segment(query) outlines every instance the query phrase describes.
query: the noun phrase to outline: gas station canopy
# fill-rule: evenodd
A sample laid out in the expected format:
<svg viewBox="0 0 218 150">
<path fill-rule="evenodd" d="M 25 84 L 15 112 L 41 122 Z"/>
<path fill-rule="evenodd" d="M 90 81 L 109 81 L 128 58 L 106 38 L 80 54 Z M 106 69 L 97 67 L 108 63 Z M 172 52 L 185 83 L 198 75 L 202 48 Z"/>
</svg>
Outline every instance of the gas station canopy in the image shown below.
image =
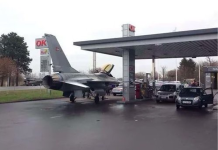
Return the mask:
<svg viewBox="0 0 218 150">
<path fill-rule="evenodd" d="M 211 29 L 192 30 L 188 31 L 174 32 L 157 34 L 137 36 L 126 37 L 106 39 L 77 42 L 74 42 L 74 45 L 82 47 L 80 49 L 94 52 L 118 56 L 122 57 L 122 49 L 131 50 L 135 50 L 135 59 L 170 58 L 196 57 L 217 56 L 218 54 L 218 28 L 209 28 Z"/>
</svg>

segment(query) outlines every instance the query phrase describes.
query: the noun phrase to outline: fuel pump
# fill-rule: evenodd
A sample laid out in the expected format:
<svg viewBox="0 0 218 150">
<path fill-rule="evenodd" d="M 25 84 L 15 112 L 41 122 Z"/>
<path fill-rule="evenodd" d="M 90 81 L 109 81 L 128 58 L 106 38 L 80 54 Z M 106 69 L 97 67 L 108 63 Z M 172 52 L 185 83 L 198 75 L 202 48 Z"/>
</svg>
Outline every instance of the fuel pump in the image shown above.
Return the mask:
<svg viewBox="0 0 218 150">
<path fill-rule="evenodd" d="M 140 83 L 136 83 L 135 86 L 135 92 L 136 96 L 135 94 L 136 98 L 137 99 L 141 99 L 141 84 Z"/>
<path fill-rule="evenodd" d="M 153 91 L 150 85 L 149 85 L 151 77 L 151 74 L 150 73 L 146 73 L 145 79 L 144 80 L 145 82 L 142 87 L 142 90 L 144 94 L 143 95 L 144 98 L 152 98 L 152 95 Z"/>
</svg>

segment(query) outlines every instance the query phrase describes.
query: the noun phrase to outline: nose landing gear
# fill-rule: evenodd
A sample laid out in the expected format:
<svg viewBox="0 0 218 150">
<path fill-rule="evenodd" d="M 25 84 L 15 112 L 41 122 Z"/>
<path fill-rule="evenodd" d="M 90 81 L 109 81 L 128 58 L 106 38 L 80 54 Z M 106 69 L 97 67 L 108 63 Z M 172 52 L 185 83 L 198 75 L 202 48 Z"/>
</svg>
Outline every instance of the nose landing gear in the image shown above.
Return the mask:
<svg viewBox="0 0 218 150">
<path fill-rule="evenodd" d="M 71 93 L 69 97 L 71 102 L 74 103 L 76 98 L 74 95 L 74 93 Z"/>
<path fill-rule="evenodd" d="M 94 99 L 96 104 L 100 103 L 99 102 L 99 94 L 96 94 L 95 98 Z"/>
</svg>

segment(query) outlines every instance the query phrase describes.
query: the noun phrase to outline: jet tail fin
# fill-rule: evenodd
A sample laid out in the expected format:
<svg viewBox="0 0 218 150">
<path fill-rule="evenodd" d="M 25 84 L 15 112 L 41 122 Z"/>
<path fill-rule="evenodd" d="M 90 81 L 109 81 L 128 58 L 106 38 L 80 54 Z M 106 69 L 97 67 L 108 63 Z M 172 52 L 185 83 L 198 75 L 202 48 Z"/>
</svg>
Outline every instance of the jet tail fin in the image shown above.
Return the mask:
<svg viewBox="0 0 218 150">
<path fill-rule="evenodd" d="M 49 51 L 52 59 L 53 65 L 52 63 L 53 69 L 54 72 L 73 73 L 78 73 L 78 71 L 73 68 L 72 68 L 63 51 L 60 45 L 55 36 L 54 36 L 50 34 L 45 34 L 45 37 L 48 45 Z"/>
</svg>

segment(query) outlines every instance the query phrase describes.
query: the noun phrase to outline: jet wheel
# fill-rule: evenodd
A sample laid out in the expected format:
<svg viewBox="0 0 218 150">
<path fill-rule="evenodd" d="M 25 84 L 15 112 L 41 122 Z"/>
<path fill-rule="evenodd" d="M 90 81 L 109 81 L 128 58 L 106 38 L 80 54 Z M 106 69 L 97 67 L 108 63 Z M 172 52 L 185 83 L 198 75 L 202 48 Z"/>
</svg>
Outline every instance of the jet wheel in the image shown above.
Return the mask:
<svg viewBox="0 0 218 150">
<path fill-rule="evenodd" d="M 95 103 L 98 104 L 99 102 L 99 97 L 98 93 L 95 97 Z"/>
<path fill-rule="evenodd" d="M 70 100 L 73 104 L 74 103 L 76 98 L 73 93 L 70 95 Z"/>
</svg>

